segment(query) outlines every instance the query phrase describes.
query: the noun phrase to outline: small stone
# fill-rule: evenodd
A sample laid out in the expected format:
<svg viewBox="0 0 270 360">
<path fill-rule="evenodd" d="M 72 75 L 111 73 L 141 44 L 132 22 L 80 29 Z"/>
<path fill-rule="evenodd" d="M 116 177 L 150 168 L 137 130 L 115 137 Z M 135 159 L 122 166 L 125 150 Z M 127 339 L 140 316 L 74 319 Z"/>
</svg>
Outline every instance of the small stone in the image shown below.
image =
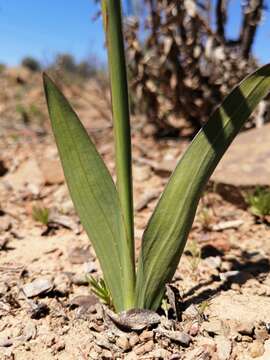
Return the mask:
<svg viewBox="0 0 270 360">
<path fill-rule="evenodd" d="M 241 288 L 241 286 L 239 284 L 235 283 L 234 282 L 231 286 L 231 289 L 237 292 L 240 292 Z"/>
<path fill-rule="evenodd" d="M 57 352 L 61 351 L 65 349 L 65 342 L 63 340 L 59 340 L 54 346 L 54 348 Z"/>
<path fill-rule="evenodd" d="M 127 337 L 123 335 L 124 336 L 121 336 L 117 339 L 116 344 L 116 345 L 124 351 L 128 351 L 131 347 L 131 346 Z"/>
<path fill-rule="evenodd" d="M 154 348 L 154 344 L 153 340 L 148 341 L 146 344 L 145 342 L 144 348 L 146 353 L 152 351 Z"/>
<path fill-rule="evenodd" d="M 87 286 L 89 285 L 89 281 L 87 279 L 85 274 L 78 273 L 74 274 L 71 278 L 71 282 L 75 285 L 80 286 Z"/>
<path fill-rule="evenodd" d="M 174 325 L 173 323 L 174 322 L 168 319 L 164 316 L 161 317 L 160 326 L 163 328 L 167 330 L 168 330 L 172 329 Z"/>
<path fill-rule="evenodd" d="M 86 274 L 90 274 L 96 272 L 97 270 L 97 268 L 94 262 L 90 261 L 89 261 L 85 263 L 84 266 L 84 270 Z"/>
<path fill-rule="evenodd" d="M 194 322 L 193 322 L 190 327 L 188 333 L 192 336 L 196 336 L 199 332 L 200 326 L 198 321 Z"/>
<path fill-rule="evenodd" d="M 68 255 L 70 263 L 73 264 L 82 264 L 89 261 L 90 259 L 90 250 L 89 252 L 90 247 L 89 246 L 85 247 L 80 247 L 76 246 L 70 250 Z"/>
<path fill-rule="evenodd" d="M 53 289 L 54 285 L 51 280 L 52 279 L 44 278 L 37 278 L 37 279 L 28 284 L 24 285 L 22 289 L 26 297 L 29 298 L 37 296 L 48 292 Z"/>
<path fill-rule="evenodd" d="M 133 169 L 133 173 L 134 179 L 138 181 L 139 182 L 145 181 L 150 178 L 151 172 L 150 167 L 148 165 L 144 165 L 138 166 L 135 165 Z"/>
<path fill-rule="evenodd" d="M 105 349 L 104 349 L 102 353 L 102 359 L 112 359 L 112 357 L 113 359 L 112 354 L 109 350 Z"/>
<path fill-rule="evenodd" d="M 66 275 L 64 274 L 60 274 L 56 276 L 54 280 L 55 290 L 60 292 L 60 293 L 65 295 L 68 294 L 68 293 L 70 289 L 70 281 Z"/>
<path fill-rule="evenodd" d="M 153 124 L 147 123 L 143 128 L 143 132 L 145 136 L 151 136 L 155 135 L 155 134 L 157 131 L 157 129 L 155 125 Z"/>
<path fill-rule="evenodd" d="M 70 300 L 70 306 L 72 307 L 76 307 L 83 308 L 84 312 L 85 312 L 91 307 L 95 306 L 99 301 L 97 297 L 93 295 L 79 295 Z"/>
<path fill-rule="evenodd" d="M 201 329 L 202 330 L 204 330 L 210 334 L 221 335 L 226 331 L 223 322 L 218 319 L 214 318 L 207 321 L 206 321 L 202 324 Z"/>
<path fill-rule="evenodd" d="M 191 337 L 187 333 L 180 331 L 169 331 L 161 329 L 158 329 L 160 330 L 156 331 L 165 336 L 171 340 L 179 343 L 183 346 L 189 346 L 190 342 L 192 341 Z"/>
<path fill-rule="evenodd" d="M 45 343 L 46 347 L 51 348 L 53 344 L 54 346 L 56 339 L 54 334 L 48 334 L 45 339 Z"/>
<path fill-rule="evenodd" d="M 13 345 L 13 340 L 8 337 L 2 337 L 4 338 L 0 338 L 0 347 L 8 347 Z"/>
<path fill-rule="evenodd" d="M 252 335 L 254 330 L 254 324 L 250 322 L 242 322 L 237 324 L 236 329 L 237 332 L 243 335 Z"/>
<path fill-rule="evenodd" d="M 144 331 L 140 336 L 139 338 L 141 342 L 143 342 L 153 339 L 153 332 L 151 331 Z"/>
<path fill-rule="evenodd" d="M 130 342 L 131 347 L 133 347 L 137 344 L 138 344 L 140 340 L 139 336 L 135 333 L 136 334 L 132 334 L 129 339 L 129 344 Z"/>
<path fill-rule="evenodd" d="M 263 355 L 265 351 L 264 346 L 262 342 L 258 340 L 255 340 L 251 345 L 250 343 L 249 352 L 252 358 L 257 358 Z"/>
<path fill-rule="evenodd" d="M 0 283 L 0 297 L 1 297 L 7 294 L 8 290 L 8 288 L 7 284 L 3 283 Z"/>
<path fill-rule="evenodd" d="M 242 335 L 240 339 L 242 343 L 246 342 L 247 343 L 252 343 L 253 340 L 252 337 L 251 337 L 247 335 Z M 239 341 L 239 338 L 238 339 Z"/>
<path fill-rule="evenodd" d="M 11 229 L 12 228 L 12 224 L 10 220 L 7 216 L 2 216 L 1 219 L 0 230 L 0 234 L 2 231 L 2 233 Z"/>
<path fill-rule="evenodd" d="M 256 326 L 255 331 L 255 336 L 256 340 L 260 340 L 264 342 L 265 340 L 269 339 L 269 333 L 266 326 L 262 327 L 258 327 L 258 329 Z"/>
<path fill-rule="evenodd" d="M 96 350 L 96 352 L 98 348 L 105 348 L 105 349 L 113 351 L 117 351 L 118 349 L 115 345 L 108 340 L 109 339 L 102 334 L 96 333 L 95 334 L 95 339 L 94 341 L 97 346 Z"/>
<path fill-rule="evenodd" d="M 156 199 L 160 195 L 160 191 L 154 190 L 144 193 L 144 194 L 139 198 L 135 205 L 135 209 L 136 211 L 140 211 L 144 209 L 152 200 Z"/>
<path fill-rule="evenodd" d="M 213 269 L 217 269 L 220 268 L 222 261 L 220 256 L 209 256 L 211 257 L 207 257 L 204 261 L 209 267 Z"/>
<path fill-rule="evenodd" d="M 126 311 L 124 311 L 117 315 L 108 309 L 106 309 L 106 313 L 113 323 L 120 328 L 130 331 L 139 331 L 151 326 L 157 325 L 160 321 L 160 316 L 156 312 L 149 310 L 137 309 L 133 309 Z"/>
<path fill-rule="evenodd" d="M 182 358 L 181 354 L 179 353 L 174 353 L 176 354 L 172 354 L 172 356 L 170 356 L 169 360 L 181 360 Z"/>
<path fill-rule="evenodd" d="M 263 355 L 259 358 L 257 359 L 260 360 L 269 360 L 270 358 L 270 339 L 268 340 L 266 340 L 264 344 L 264 349 L 265 351 Z"/>
<path fill-rule="evenodd" d="M 135 348 L 134 351 L 137 355 L 143 355 L 153 350 L 154 348 L 154 342 L 151 340 L 149 341 L 143 345 L 140 345 Z"/>
<path fill-rule="evenodd" d="M 155 350 L 150 354 L 155 358 L 162 359 L 167 359 L 169 355 L 169 352 L 165 349 L 157 349 Z"/>
<path fill-rule="evenodd" d="M 97 360 L 100 359 L 100 354 L 99 353 L 95 351 L 91 351 L 89 354 L 89 359 Z"/>
<path fill-rule="evenodd" d="M 35 339 L 37 335 L 37 330 L 36 326 L 34 322 L 31 321 L 27 323 L 24 329 L 24 339 L 27 341 Z"/>
<path fill-rule="evenodd" d="M 191 304 L 193 305 L 191 305 L 183 312 L 182 316 L 187 319 L 197 319 L 199 315 L 199 314 L 198 310 L 195 305 Z"/>
<path fill-rule="evenodd" d="M 231 353 L 232 349 L 232 345 L 230 340 L 224 336 L 220 335 L 219 335 L 215 337 L 216 346 L 217 350 L 217 355 L 218 353 L 219 360 L 229 360 L 230 358 Z"/>
<path fill-rule="evenodd" d="M 138 358 L 135 352 L 133 351 L 132 351 L 126 355 L 125 359 L 128 360 L 137 360 Z"/>
</svg>

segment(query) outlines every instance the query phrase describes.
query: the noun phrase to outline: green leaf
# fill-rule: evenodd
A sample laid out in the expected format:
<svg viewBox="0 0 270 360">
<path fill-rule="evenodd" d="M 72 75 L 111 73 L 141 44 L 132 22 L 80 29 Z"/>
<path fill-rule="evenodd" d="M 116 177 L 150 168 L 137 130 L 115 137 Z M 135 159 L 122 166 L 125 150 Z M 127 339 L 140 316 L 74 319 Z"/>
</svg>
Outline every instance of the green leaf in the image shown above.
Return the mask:
<svg viewBox="0 0 270 360">
<path fill-rule="evenodd" d="M 175 272 L 186 243 L 187 237 L 192 225 L 200 196 L 204 187 L 224 153 L 256 106 L 268 93 L 270 89 L 270 65 L 266 65 L 249 76 L 238 86 L 234 89 L 212 116 L 195 138 L 178 164 L 168 183 L 164 192 L 149 222 L 143 237 L 142 247 L 139 259 L 136 292 L 136 306 L 142 308 L 157 309 L 163 297 L 165 284 L 171 280 Z"/>
<path fill-rule="evenodd" d="M 133 258 L 133 254 L 128 244 L 127 234 L 118 196 L 115 186 L 107 168 L 79 119 L 65 98 L 48 76 L 44 74 L 44 86 L 53 130 L 57 144 L 65 176 L 72 200 L 79 215 L 82 223 L 93 245 L 100 262 L 106 284 L 112 296 L 116 311 L 132 308 L 134 304 L 134 288 L 135 280 Z"/>
<path fill-rule="evenodd" d="M 125 222 L 127 231 L 129 245 L 133 252 L 133 257 L 135 257 L 134 244 L 133 204 L 132 177 L 131 144 L 131 138 L 129 112 L 129 101 L 127 80 L 125 56 L 122 28 L 121 11 L 121 0 L 102 0 L 102 4 L 103 20 L 107 43 L 111 89 L 114 135 L 116 164 L 117 188 Z"/>
</svg>

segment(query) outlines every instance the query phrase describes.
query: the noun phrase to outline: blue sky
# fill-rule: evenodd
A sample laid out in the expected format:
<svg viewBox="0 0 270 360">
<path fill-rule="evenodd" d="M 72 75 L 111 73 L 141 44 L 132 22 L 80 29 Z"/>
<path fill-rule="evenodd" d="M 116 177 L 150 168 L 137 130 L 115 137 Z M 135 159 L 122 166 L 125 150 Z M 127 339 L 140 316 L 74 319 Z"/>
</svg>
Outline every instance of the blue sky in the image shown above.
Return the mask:
<svg viewBox="0 0 270 360">
<path fill-rule="evenodd" d="M 0 62 L 12 65 L 17 65 L 24 56 L 29 55 L 33 56 L 42 61 L 45 65 L 49 63 L 57 53 L 67 52 L 73 54 L 78 60 L 92 56 L 98 57 L 105 61 L 104 42 L 102 29 L 102 25 L 100 20 L 93 22 L 92 18 L 96 14 L 97 8 L 93 0 L 0 0 L 0 41 L 1 47 Z M 265 14 L 263 24 L 258 32 L 254 49 L 256 55 L 262 63 L 270 62 L 270 0 L 266 0 L 269 9 Z M 240 20 L 240 8 L 241 0 L 230 0 L 230 8 L 229 15 L 228 32 L 231 36 L 235 36 L 239 28 Z"/>
</svg>

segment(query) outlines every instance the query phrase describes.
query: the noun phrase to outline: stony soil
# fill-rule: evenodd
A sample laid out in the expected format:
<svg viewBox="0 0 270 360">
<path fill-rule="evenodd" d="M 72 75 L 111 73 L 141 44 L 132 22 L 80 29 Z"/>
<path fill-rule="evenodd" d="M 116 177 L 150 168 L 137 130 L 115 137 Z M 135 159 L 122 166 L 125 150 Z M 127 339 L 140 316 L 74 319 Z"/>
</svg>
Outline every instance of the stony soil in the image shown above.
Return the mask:
<svg viewBox="0 0 270 360">
<path fill-rule="evenodd" d="M 10 70 L 0 77 L 0 84 L 5 89 L 0 98 L 1 125 L 0 130 L 0 302 L 0 359 L 47 359 L 117 359 L 246 360 L 251 359 L 270 360 L 270 240 L 268 224 L 257 222 L 240 201 L 228 202 L 231 192 L 219 194 L 217 186 L 210 186 L 203 195 L 185 252 L 171 285 L 167 290 L 168 300 L 153 325 L 149 319 L 149 314 L 134 313 L 136 325 L 143 320 L 146 328 L 124 330 L 119 328 L 90 291 L 86 275 L 101 276 L 98 262 L 75 213 L 65 185 L 55 146 L 49 128 L 43 100 L 39 75 L 32 75 L 20 70 Z M 133 127 L 136 245 L 138 251 L 143 230 L 173 167 L 187 145 L 184 141 L 165 141 L 155 142 L 151 137 L 151 127 L 136 122 Z M 113 146 L 109 112 L 105 97 L 98 95 L 100 90 L 93 84 L 74 85 L 66 94 L 71 97 L 74 105 L 96 143 L 110 170 L 114 175 Z M 44 226 L 33 218 L 33 209 L 38 206 L 49 209 L 49 224 Z M 28 108 L 34 103 L 40 111 L 39 115 L 31 113 L 27 122 L 18 107 L 18 102 Z M 88 110 L 92 100 L 96 105 L 94 110 Z"/>
</svg>

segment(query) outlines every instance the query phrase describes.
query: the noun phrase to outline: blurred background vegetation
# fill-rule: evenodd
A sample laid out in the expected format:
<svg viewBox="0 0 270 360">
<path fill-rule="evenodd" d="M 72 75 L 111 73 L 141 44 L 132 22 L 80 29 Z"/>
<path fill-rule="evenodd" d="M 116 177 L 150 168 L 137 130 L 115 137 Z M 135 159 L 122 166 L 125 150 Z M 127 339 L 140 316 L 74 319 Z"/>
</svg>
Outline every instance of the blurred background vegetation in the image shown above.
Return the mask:
<svg viewBox="0 0 270 360">
<path fill-rule="evenodd" d="M 214 109 L 234 85 L 259 65 L 253 51 L 256 34 L 262 23 L 264 17 L 268 15 L 267 0 L 246 0 L 242 5 L 238 33 L 233 38 L 227 27 L 230 16 L 234 16 L 229 0 L 185 0 L 181 1 L 161 0 L 126 0 L 124 4 L 124 30 L 126 42 L 126 53 L 129 78 L 131 111 L 134 116 L 140 117 L 141 127 L 146 134 L 158 137 L 185 137 L 192 138 Z M 106 67 L 99 57 L 94 55 L 79 61 L 70 53 L 59 53 L 46 66 L 33 56 L 24 57 L 21 62 L 22 67 L 33 73 L 38 73 L 42 70 L 48 71 L 62 83 L 81 84 L 93 79 L 99 83 L 102 89 L 108 86 L 108 77 Z M 246 128 L 260 126 L 268 120 L 268 99 L 261 104 L 254 117 L 247 123 Z M 17 110 L 27 123 L 25 109 L 19 105 Z M 94 18 L 88 21 L 95 21 L 101 16 L 98 10 Z M 27 111 L 31 113 L 36 110 L 32 105 Z M 6 65 L 0 64 L 0 72 L 4 71 Z M 99 6 L 99 0 L 93 1 Z"/>
</svg>

